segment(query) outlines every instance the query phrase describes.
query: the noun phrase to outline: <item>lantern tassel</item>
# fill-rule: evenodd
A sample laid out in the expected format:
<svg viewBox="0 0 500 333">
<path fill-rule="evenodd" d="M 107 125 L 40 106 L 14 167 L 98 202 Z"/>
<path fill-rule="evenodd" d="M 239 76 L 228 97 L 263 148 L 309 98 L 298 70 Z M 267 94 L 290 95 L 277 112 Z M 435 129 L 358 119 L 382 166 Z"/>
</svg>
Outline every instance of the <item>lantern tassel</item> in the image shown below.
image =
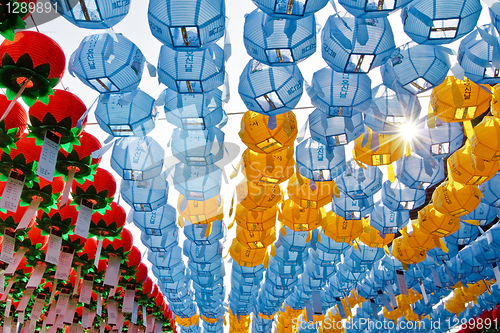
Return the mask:
<svg viewBox="0 0 500 333">
<path fill-rule="evenodd" d="M 69 172 L 68 173 L 67 178 L 64 189 L 62 195 L 61 202 L 60 200 L 59 208 L 60 208 L 64 207 L 67 203 L 69 195 L 76 172 L 76 167 L 73 166 L 69 168 Z"/>
<path fill-rule="evenodd" d="M 5 111 L 0 119 L 0 121 L 3 121 L 8 115 L 16 103 L 19 98 L 20 98 L 27 86 L 31 81 L 31 77 L 30 79 L 25 79 L 21 86 L 20 87 L 19 91 L 16 94 L 14 98 L 9 105 Z"/>
<path fill-rule="evenodd" d="M 30 222 L 36 214 L 40 204 L 42 202 L 42 198 L 37 196 L 31 201 L 31 202 L 28 208 L 22 218 L 15 231 L 19 230 L 23 230 L 27 228 Z"/>
</svg>

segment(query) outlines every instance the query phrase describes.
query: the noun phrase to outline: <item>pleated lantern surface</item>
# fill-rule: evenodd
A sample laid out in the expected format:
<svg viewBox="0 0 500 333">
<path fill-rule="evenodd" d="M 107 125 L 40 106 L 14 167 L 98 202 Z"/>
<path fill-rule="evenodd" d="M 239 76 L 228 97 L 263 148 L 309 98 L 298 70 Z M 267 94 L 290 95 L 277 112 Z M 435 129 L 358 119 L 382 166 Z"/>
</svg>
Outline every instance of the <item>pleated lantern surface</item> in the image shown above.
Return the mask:
<svg viewBox="0 0 500 333">
<path fill-rule="evenodd" d="M 410 188 L 415 189 L 426 189 L 429 187 L 437 184 L 445 179 L 444 163 L 442 159 L 437 159 L 433 158 L 427 159 L 413 153 L 410 157 L 404 156 L 396 162 L 396 176 L 399 181 Z"/>
<path fill-rule="evenodd" d="M 274 19 L 258 9 L 245 16 L 244 35 L 244 44 L 248 54 L 257 61 L 270 66 L 285 66 L 298 63 L 312 55 L 316 50 L 316 23 L 315 16 L 311 15 L 305 18 L 292 21 L 284 19 Z"/>
<path fill-rule="evenodd" d="M 221 187 L 222 177 L 222 170 L 213 165 L 207 166 L 189 166 L 181 163 L 176 165 L 173 177 L 174 181 L 174 185 L 176 189 L 181 195 L 189 200 L 205 201 L 211 198 L 219 195 Z"/>
<path fill-rule="evenodd" d="M 313 209 L 305 208 L 300 206 L 291 200 L 289 199 L 284 201 L 283 209 L 281 215 L 278 216 L 278 219 L 287 227 L 292 230 L 297 232 L 302 231 L 308 231 L 313 230 L 320 226 L 324 219 L 326 215 L 324 208 L 317 209 Z"/>
<path fill-rule="evenodd" d="M 479 18 L 481 12 L 482 6 L 479 0 L 459 0 L 452 3 L 441 0 L 423 0 L 409 3 L 407 7 L 403 8 L 401 15 L 405 33 L 416 42 L 420 44 L 447 44 L 462 38 L 473 30 Z"/>
<path fill-rule="evenodd" d="M 264 260 L 265 255 L 267 250 L 265 248 L 261 249 L 251 249 L 243 245 L 235 238 L 233 240 L 229 250 L 229 252 L 234 261 L 243 267 L 254 267 L 260 265 Z"/>
<path fill-rule="evenodd" d="M 274 206 L 269 209 L 261 211 L 253 210 L 247 210 L 243 205 L 239 204 L 236 206 L 235 219 L 237 224 L 243 228 L 248 230 L 261 231 L 274 227 L 276 224 L 276 220 L 277 208 L 278 207 Z"/>
<path fill-rule="evenodd" d="M 450 123 L 436 122 L 436 126 L 429 128 L 425 128 L 417 131 L 417 135 L 413 139 L 413 148 L 417 154 L 425 159 L 432 157 L 438 159 L 447 157 L 456 152 L 459 148 L 463 146 L 465 137 L 462 125 L 458 123 Z"/>
<path fill-rule="evenodd" d="M 334 241 L 341 243 L 348 243 L 352 241 L 361 235 L 363 231 L 363 226 L 361 220 L 346 220 L 333 212 L 328 212 L 322 226 L 324 234 Z"/>
<path fill-rule="evenodd" d="M 432 196 L 433 204 L 434 208 L 440 212 L 451 216 L 458 217 L 470 213 L 475 210 L 480 203 L 482 194 L 476 185 L 465 185 L 455 182 L 452 183 L 448 182 L 444 182 L 436 188 Z"/>
<path fill-rule="evenodd" d="M 363 138 L 365 134 L 355 140 L 355 145 L 353 151 L 353 157 L 360 162 L 373 166 L 387 165 L 396 161 L 402 157 L 405 149 L 403 137 L 398 135 L 379 134 L 369 130 L 367 142 L 363 146 Z"/>
<path fill-rule="evenodd" d="M 289 198 L 301 207 L 313 209 L 318 209 L 330 203 L 336 190 L 334 181 L 324 181 L 316 182 L 302 176 L 302 183 L 295 173 L 288 181 L 287 190 Z"/>
<path fill-rule="evenodd" d="M 412 94 L 420 94 L 442 83 L 446 77 L 451 66 L 448 54 L 443 49 L 429 45 L 420 45 L 413 43 L 409 43 L 400 47 L 388 61 L 380 67 L 383 81 L 384 84 L 393 90 L 397 91 L 402 89 Z"/>
<path fill-rule="evenodd" d="M 224 116 L 224 111 L 222 108 L 221 91 L 217 89 L 211 91 L 203 94 L 179 94 L 175 91 L 171 89 L 165 89 L 165 100 L 164 111 L 168 122 L 179 128 L 186 130 L 204 130 L 220 123 Z"/>
<path fill-rule="evenodd" d="M 111 28 L 122 20 L 129 13 L 130 2 L 122 2 L 110 3 L 104 0 L 86 0 L 77 2 L 73 2 L 69 0 L 63 0 L 59 1 L 55 0 L 50 0 L 57 11 L 57 12 L 67 20 L 79 28 L 90 29 L 107 29 Z"/>
<path fill-rule="evenodd" d="M 344 147 L 333 147 L 327 146 L 310 138 L 297 145 L 295 154 L 298 172 L 304 177 L 315 182 L 327 181 L 331 181 L 342 173 L 346 169 L 345 152 Z"/>
<path fill-rule="evenodd" d="M 246 111 L 242 117 L 239 135 L 243 143 L 252 150 L 258 153 L 269 153 L 284 148 L 292 146 L 298 131 L 296 118 L 294 113 L 290 111 L 279 115 L 269 117 L 253 111 Z"/>
<path fill-rule="evenodd" d="M 101 95 L 96 106 L 95 115 L 97 121 L 101 129 L 105 132 L 115 137 L 126 137 L 130 136 L 141 137 L 146 135 L 155 128 L 155 121 L 157 113 L 154 104 L 156 100 L 140 89 L 130 93 Z"/>
<path fill-rule="evenodd" d="M 212 45 L 224 35 L 225 31 L 225 2 L 221 0 L 150 0 L 148 8 L 148 17 L 149 25 L 152 35 L 165 45 L 173 49 L 181 51 L 196 51 L 204 49 Z"/>
<path fill-rule="evenodd" d="M 385 17 L 400 8 L 404 6 L 414 0 L 396 0 L 392 1 L 382 0 L 338 0 L 339 4 L 347 11 L 351 14 L 356 17 L 368 19 L 374 18 Z"/>
<path fill-rule="evenodd" d="M 423 261 L 426 257 L 426 251 L 419 250 L 411 248 L 408 241 L 403 238 L 403 235 L 394 240 L 392 247 L 392 251 L 391 252 L 394 257 L 404 264 L 414 264 Z"/>
<path fill-rule="evenodd" d="M 410 219 L 408 210 L 393 211 L 388 208 L 380 201 L 376 203 L 375 202 L 373 211 L 370 214 L 370 223 L 371 227 L 379 231 L 382 235 L 396 234 L 402 227 L 408 223 Z"/>
<path fill-rule="evenodd" d="M 471 144 L 472 154 L 486 161 L 496 161 L 500 160 L 500 119 L 496 117 L 486 116 L 474 129 L 474 134 L 471 138 Z"/>
<path fill-rule="evenodd" d="M 393 184 L 389 181 L 385 181 L 383 185 L 382 194 L 382 201 L 386 207 L 393 211 L 407 210 L 411 210 L 422 206 L 425 202 L 426 198 L 426 194 L 424 189 L 412 189 L 405 186 L 401 184 Z"/>
<path fill-rule="evenodd" d="M 223 210 L 222 212 L 223 205 L 222 196 L 216 196 L 204 201 L 194 200 L 189 200 L 181 195 L 179 195 L 177 206 L 178 211 L 180 216 L 188 221 L 193 224 L 207 224 L 214 221 L 218 220 L 222 220 L 223 216 Z"/>
<path fill-rule="evenodd" d="M 121 193 L 123 200 L 132 207 L 135 211 L 150 212 L 163 206 L 166 204 L 168 196 L 168 183 L 164 172 L 160 176 L 150 179 L 140 181 L 124 180 L 121 187 Z"/>
<path fill-rule="evenodd" d="M 312 139 L 330 147 L 346 145 L 361 135 L 364 130 L 364 123 L 362 114 L 359 113 L 355 114 L 351 117 L 333 116 L 329 116 L 318 109 L 315 109 L 309 116 L 309 127 Z"/>
<path fill-rule="evenodd" d="M 303 92 L 303 77 L 298 67 L 294 65 L 275 67 L 271 67 L 252 59 L 247 64 L 243 70 L 239 80 L 238 91 L 241 98 L 249 110 L 269 116 L 276 115 L 290 111 L 298 104 Z"/>
<path fill-rule="evenodd" d="M 458 62 L 463 69 L 466 77 L 478 84 L 496 84 L 500 83 L 500 72 L 493 64 L 493 62 L 497 63 L 496 55 L 498 52 L 498 47 L 493 41 L 499 42 L 498 32 L 493 30 L 496 28 L 490 24 L 486 24 L 478 28 L 483 30 L 480 32 L 477 28 L 460 42 L 460 45 L 457 52 L 457 58 Z M 491 35 L 490 40 L 484 40 L 481 33 L 489 35 Z"/>
<path fill-rule="evenodd" d="M 224 58 L 224 52 L 222 48 L 215 44 L 207 49 L 198 52 L 180 51 L 176 51 L 166 46 L 161 47 L 158 63 L 158 76 L 159 82 L 180 94 L 193 94 L 205 93 L 217 88 L 224 84 L 225 71 Z"/>
<path fill-rule="evenodd" d="M 352 164 L 355 164 L 354 160 L 350 160 L 347 165 L 347 169 L 342 175 L 335 178 L 335 182 L 340 190 L 349 196 L 354 199 L 360 199 L 372 196 L 382 189 L 383 172 L 377 167 L 368 166 L 366 169 L 356 165 L 356 167 Z"/>
<path fill-rule="evenodd" d="M 477 156 L 473 155 L 471 147 L 465 147 L 458 150 L 450 156 L 447 162 L 448 176 L 454 181 L 462 184 L 471 185 L 479 185 L 490 179 L 498 172 L 500 167 L 497 161 L 486 161 Z"/>
<path fill-rule="evenodd" d="M 260 211 L 264 211 L 271 208 L 277 204 L 282 200 L 282 192 L 281 188 L 278 184 L 274 184 L 251 182 L 244 179 L 236 186 L 237 201 L 249 211 L 255 210 Z"/>
<path fill-rule="evenodd" d="M 368 19 L 354 18 L 343 18 L 333 15 L 328 19 L 322 31 L 322 57 L 333 70 L 342 73 L 367 73 L 372 69 L 378 67 L 388 60 L 391 55 L 395 50 L 395 45 L 394 38 L 389 21 L 385 18 Z"/>
<path fill-rule="evenodd" d="M 453 217 L 449 215 L 442 213 L 435 209 L 433 205 L 428 205 L 422 209 L 418 213 L 418 221 L 421 229 L 428 233 L 439 237 L 443 237 L 453 233 L 457 231 L 460 227 L 460 221 L 458 217 Z"/>
<path fill-rule="evenodd" d="M 474 119 L 487 111 L 490 108 L 491 94 L 480 87 L 475 83 L 466 78 L 463 80 L 459 80 L 452 76 L 449 76 L 438 86 L 433 89 L 431 95 L 430 107 L 436 117 L 446 122 L 461 122 Z"/>
<path fill-rule="evenodd" d="M 307 91 L 313 105 L 329 116 L 340 116 L 351 117 L 356 113 L 361 112 L 369 107 L 372 101 L 371 90 L 371 80 L 369 76 L 363 73 L 353 74 L 337 72 L 326 66 L 314 73 L 310 88 Z"/>
<path fill-rule="evenodd" d="M 249 149 L 245 150 L 242 155 L 242 172 L 249 181 L 256 182 L 260 184 L 279 184 L 289 179 L 294 172 L 295 161 L 293 157 L 294 153 L 293 147 L 290 147 L 275 151 L 268 154 L 257 153 Z"/>
<path fill-rule="evenodd" d="M 184 130 L 177 128 L 174 131 L 171 138 L 172 142 L 171 147 L 173 155 L 183 163 L 192 166 L 207 166 L 216 163 L 222 159 L 224 154 L 223 143 L 224 145 L 224 133 L 216 127 L 211 127 L 205 130 Z"/>
<path fill-rule="evenodd" d="M 84 84 L 100 93 L 107 93 L 130 92 L 137 88 L 141 80 L 145 62 L 145 58 L 143 54 L 137 46 L 121 34 L 116 34 L 117 41 L 114 41 L 112 36 L 106 33 L 101 33 L 88 36 L 84 38 L 77 49 L 72 55 L 69 62 L 68 67 L 69 72 L 80 79 Z M 93 58 L 89 61 L 86 56 L 90 53 L 93 53 Z"/>
<path fill-rule="evenodd" d="M 275 18 L 290 19 L 299 19 L 311 15 L 325 7 L 329 0 L 295 0 L 291 1 L 273 0 L 252 0 L 259 8 L 267 14 Z"/>
</svg>

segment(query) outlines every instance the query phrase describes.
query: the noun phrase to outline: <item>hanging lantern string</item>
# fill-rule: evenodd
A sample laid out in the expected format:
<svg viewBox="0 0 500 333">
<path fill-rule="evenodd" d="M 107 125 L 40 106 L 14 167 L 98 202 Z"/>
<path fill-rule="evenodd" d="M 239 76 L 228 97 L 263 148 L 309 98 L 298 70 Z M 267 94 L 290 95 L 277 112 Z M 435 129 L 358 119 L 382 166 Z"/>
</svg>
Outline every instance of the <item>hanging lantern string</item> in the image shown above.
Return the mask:
<svg viewBox="0 0 500 333">
<path fill-rule="evenodd" d="M 30 17 L 38 33 L 39 32 L 40 32 L 36 23 L 33 17 L 33 15 L 30 15 Z"/>
</svg>

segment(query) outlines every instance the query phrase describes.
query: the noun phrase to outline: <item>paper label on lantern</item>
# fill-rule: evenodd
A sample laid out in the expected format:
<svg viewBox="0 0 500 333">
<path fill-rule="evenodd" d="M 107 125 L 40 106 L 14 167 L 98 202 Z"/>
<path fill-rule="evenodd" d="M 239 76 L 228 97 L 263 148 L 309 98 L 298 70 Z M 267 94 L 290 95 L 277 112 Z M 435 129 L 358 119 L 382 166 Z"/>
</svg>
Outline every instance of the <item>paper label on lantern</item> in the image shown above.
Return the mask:
<svg viewBox="0 0 500 333">
<path fill-rule="evenodd" d="M 59 328 L 63 328 L 64 326 L 64 315 L 58 315 L 57 318 L 56 322 L 54 326 L 54 327 Z"/>
<path fill-rule="evenodd" d="M 5 291 L 5 276 L 4 271 L 1 271 L 0 274 L 0 294 L 3 294 Z"/>
<path fill-rule="evenodd" d="M 0 254 L 0 261 L 2 261 L 6 263 L 11 263 L 13 259 L 15 246 L 15 232 L 9 229 L 5 229 L 5 232 L 3 237 L 2 248 Z"/>
<path fill-rule="evenodd" d="M 122 312 L 119 312 L 118 315 L 117 325 L 115 326 L 119 332 L 121 332 L 123 327 L 124 321 L 125 320 L 124 316 Z"/>
<path fill-rule="evenodd" d="M 56 318 L 56 303 L 52 303 L 50 306 L 50 308 L 48 314 L 46 318 L 46 325 L 50 326 L 54 325 Z"/>
<path fill-rule="evenodd" d="M 108 266 L 106 270 L 105 277 L 103 282 L 104 286 L 112 287 L 116 287 L 118 281 L 118 277 L 121 260 L 121 256 L 110 256 L 108 262 Z"/>
<path fill-rule="evenodd" d="M 11 307 L 12 303 L 12 299 L 10 298 L 8 298 L 6 304 L 4 313 L 4 317 L 10 317 Z"/>
<path fill-rule="evenodd" d="M 138 314 L 138 304 L 135 302 L 134 302 L 132 314 L 132 320 L 131 318 L 132 323 L 137 324 Z"/>
<path fill-rule="evenodd" d="M 435 286 L 440 288 L 442 287 L 442 283 L 440 279 L 439 275 L 437 271 L 434 267 L 431 267 L 431 273 Z"/>
<path fill-rule="evenodd" d="M 79 302 L 86 304 L 89 304 L 91 300 L 92 291 L 93 283 L 93 277 L 89 275 L 88 275 L 84 277 L 80 291 L 79 300 Z"/>
<path fill-rule="evenodd" d="M 129 287 L 128 286 L 123 297 L 122 312 L 125 313 L 132 313 L 134 304 L 135 292 L 135 288 L 131 287 L 134 289 L 129 289 Z"/>
<path fill-rule="evenodd" d="M 99 263 L 100 257 L 102 250 L 103 241 L 101 237 L 98 237 L 98 244 L 95 257 L 94 260 L 94 266 L 97 267 Z"/>
<path fill-rule="evenodd" d="M 10 290 L 15 282 L 15 280 L 14 278 L 10 278 L 6 288 L 5 289 L 4 293 L 3 293 L 1 298 L 0 301 L 1 302 L 5 301 L 10 291 Z"/>
<path fill-rule="evenodd" d="M 32 308 L 31 313 L 30 319 L 36 323 L 40 318 L 42 313 L 43 308 L 45 304 L 45 295 L 39 294 L 36 298 Z"/>
<path fill-rule="evenodd" d="M 379 296 L 378 296 L 383 306 L 387 309 L 385 310 L 389 311 L 389 312 L 394 310 L 389 300 L 383 292 L 382 290 L 378 290 L 377 292 Z"/>
<path fill-rule="evenodd" d="M 69 324 L 73 323 L 77 302 L 72 299 L 70 299 L 64 315 L 64 324 Z"/>
<path fill-rule="evenodd" d="M 26 288 L 37 288 L 40 284 L 47 265 L 43 263 L 39 264 L 37 264 L 37 265 L 33 271 L 29 280 L 26 286 Z"/>
<path fill-rule="evenodd" d="M 146 332 L 151 333 L 153 332 L 154 325 L 155 321 L 155 319 L 154 315 L 149 315 L 147 316 L 146 325 Z"/>
<path fill-rule="evenodd" d="M 11 331 L 12 318 L 6 318 L 4 319 L 3 328 L 3 332 L 6 333 L 11 333 Z M 12 333 L 16 333 L 14 332 L 13 332 Z"/>
<path fill-rule="evenodd" d="M 82 314 L 81 324 L 83 328 L 87 328 L 89 327 L 88 325 L 90 313 L 90 309 L 83 307 Z"/>
<path fill-rule="evenodd" d="M 117 323 L 118 315 L 118 309 L 115 301 L 111 299 L 108 299 L 107 302 L 108 324 L 109 326 L 118 324 Z"/>
<path fill-rule="evenodd" d="M 93 212 L 93 203 L 87 200 L 83 199 L 82 200 L 79 207 L 79 211 L 74 231 L 76 235 L 84 238 L 88 238 L 89 229 L 90 227 L 91 219 Z"/>
<path fill-rule="evenodd" d="M 17 226 L 15 231 L 20 230 L 24 230 L 29 227 L 30 222 L 32 221 L 36 214 L 40 204 L 42 202 L 42 198 L 37 196 L 35 196 L 30 203 L 21 220 Z"/>
<path fill-rule="evenodd" d="M 37 171 L 37 175 L 45 179 L 50 182 L 54 181 L 53 180 L 56 165 L 58 154 L 60 141 L 60 137 L 51 131 L 46 131 L 38 165 Z"/>
<path fill-rule="evenodd" d="M 20 248 L 15 254 L 12 261 L 8 266 L 5 271 L 5 275 L 8 276 L 12 276 L 15 272 L 17 269 L 27 250 L 26 248 Z"/>
<path fill-rule="evenodd" d="M 61 292 L 58 299 L 56 308 L 55 312 L 57 316 L 58 315 L 64 314 L 69 302 L 69 297 L 70 297 L 69 293 Z"/>
<path fill-rule="evenodd" d="M 142 309 L 142 317 L 143 325 L 147 326 L 147 311 L 146 306 L 143 306 Z"/>
<path fill-rule="evenodd" d="M 19 204 L 25 180 L 25 175 L 20 174 L 13 170 L 11 170 L 0 199 L 0 208 L 5 209 L 12 212 L 16 212 Z"/>
<path fill-rule="evenodd" d="M 70 270 L 74 255 L 74 250 L 68 247 L 63 247 L 62 251 L 60 253 L 59 259 L 56 268 L 55 278 L 61 280 L 67 280 L 69 277 Z"/>
<path fill-rule="evenodd" d="M 35 289 L 31 288 L 26 290 L 25 291 L 17 307 L 16 311 L 19 312 L 24 312 L 33 294 L 34 290 Z"/>
<path fill-rule="evenodd" d="M 402 294 L 407 296 L 409 295 L 407 283 L 404 275 L 404 271 L 398 270 L 396 270 L 396 278 L 401 295 Z"/>
<path fill-rule="evenodd" d="M 62 235 L 59 231 L 52 229 L 50 234 L 49 237 L 48 245 L 45 258 L 45 261 L 52 264 L 57 265 L 58 263 L 61 250 L 62 239 Z"/>
<path fill-rule="evenodd" d="M 162 333 L 163 322 L 157 321 L 155 323 L 154 329 L 154 333 Z"/>
<path fill-rule="evenodd" d="M 424 302 L 426 305 L 428 302 L 428 298 L 426 293 L 425 288 L 422 282 L 423 281 L 419 281 L 419 284 L 422 296 L 423 296 Z"/>
<path fill-rule="evenodd" d="M 100 294 L 99 293 L 97 297 L 96 314 L 101 317 L 102 315 L 102 302 L 103 300 Z"/>
<path fill-rule="evenodd" d="M 137 327 L 133 322 L 131 325 L 130 323 L 129 329 L 129 333 L 137 333 Z"/>
</svg>

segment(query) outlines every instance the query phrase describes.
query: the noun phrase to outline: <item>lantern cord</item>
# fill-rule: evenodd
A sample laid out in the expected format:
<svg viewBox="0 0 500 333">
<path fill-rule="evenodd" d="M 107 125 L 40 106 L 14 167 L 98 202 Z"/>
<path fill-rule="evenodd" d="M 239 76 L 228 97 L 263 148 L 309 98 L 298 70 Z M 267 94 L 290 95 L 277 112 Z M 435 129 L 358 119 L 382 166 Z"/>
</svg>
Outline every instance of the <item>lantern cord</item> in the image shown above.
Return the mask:
<svg viewBox="0 0 500 333">
<path fill-rule="evenodd" d="M 0 121 L 2 121 L 6 118 L 17 101 L 19 99 L 29 83 L 31 82 L 31 78 L 27 79 L 25 79 L 20 87 L 19 91 L 17 93 L 14 98 L 9 105 L 5 111 L 0 119 Z"/>
<path fill-rule="evenodd" d="M 38 33 L 40 33 L 40 32 L 36 23 L 33 17 L 33 15 L 30 15 L 30 17 Z"/>
</svg>

